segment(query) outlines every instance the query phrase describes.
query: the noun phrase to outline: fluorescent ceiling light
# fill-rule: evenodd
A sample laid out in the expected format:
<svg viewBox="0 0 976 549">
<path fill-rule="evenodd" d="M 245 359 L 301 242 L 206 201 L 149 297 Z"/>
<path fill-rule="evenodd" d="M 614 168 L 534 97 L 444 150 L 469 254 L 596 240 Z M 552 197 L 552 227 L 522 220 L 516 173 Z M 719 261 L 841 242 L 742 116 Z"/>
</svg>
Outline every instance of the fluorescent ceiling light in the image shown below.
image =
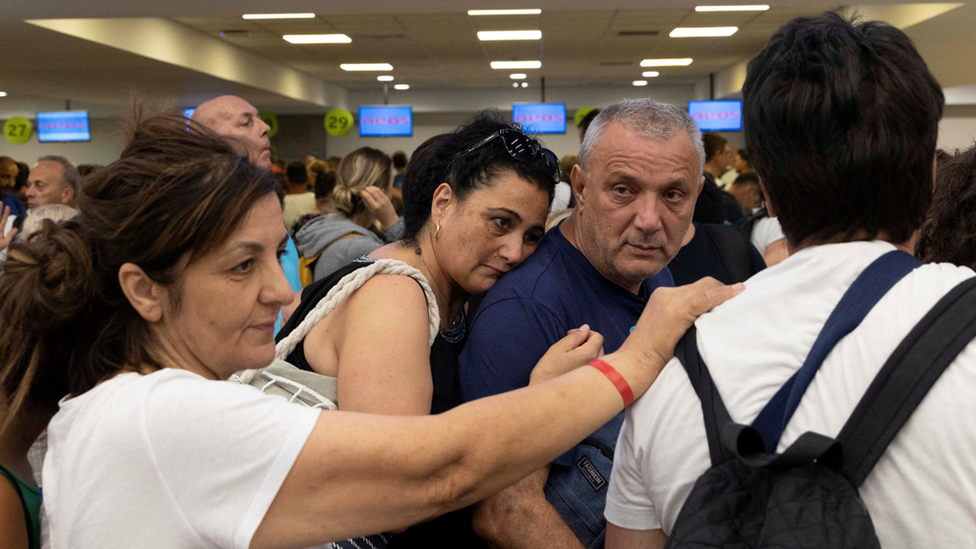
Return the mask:
<svg viewBox="0 0 976 549">
<path fill-rule="evenodd" d="M 505 15 L 536 15 L 541 14 L 541 9 L 498 9 L 492 10 L 468 10 L 468 16 L 482 16 Z"/>
<path fill-rule="evenodd" d="M 490 64 L 492 69 L 537 69 L 541 68 L 541 61 L 492 61 Z"/>
<path fill-rule="evenodd" d="M 390 75 L 381 75 L 377 77 L 377 80 L 383 82 L 389 82 L 395 80 L 394 76 Z"/>
<path fill-rule="evenodd" d="M 732 26 L 728 27 L 694 27 L 676 28 L 668 35 L 671 37 L 726 37 L 736 33 L 739 27 Z"/>
<path fill-rule="evenodd" d="M 644 71 L 646 72 L 642 72 L 642 76 L 646 78 L 650 78 L 657 77 L 661 74 L 657 71 Z"/>
<path fill-rule="evenodd" d="M 310 19 L 315 17 L 315 13 L 280 13 L 276 14 L 244 14 L 242 19 L 251 20 L 274 19 Z"/>
<path fill-rule="evenodd" d="M 283 39 L 293 44 L 326 44 L 351 43 L 351 38 L 344 34 L 302 34 L 300 35 L 284 35 Z"/>
<path fill-rule="evenodd" d="M 520 85 L 516 82 L 513 82 L 513 88 L 518 88 L 519 86 Z"/>
<path fill-rule="evenodd" d="M 640 66 L 643 67 L 654 67 L 677 66 L 686 66 L 692 63 L 693 59 L 689 58 L 681 58 L 679 59 L 645 59 L 641 61 Z"/>
<path fill-rule="evenodd" d="M 528 87 L 528 83 L 526 82 L 522 82 L 521 85 L 522 88 L 526 88 Z"/>
<path fill-rule="evenodd" d="M 636 80 L 632 82 L 633 86 L 641 87 L 642 86 L 647 86 L 649 81 L 645 80 Z"/>
<path fill-rule="evenodd" d="M 407 84 L 397 84 L 393 86 L 395 90 L 409 90 L 410 88 L 411 87 Z"/>
<path fill-rule="evenodd" d="M 340 68 L 345 71 L 393 71 L 393 66 L 387 63 L 356 63 L 354 64 L 341 64 Z"/>
<path fill-rule="evenodd" d="M 767 5 L 742 5 L 740 6 L 697 6 L 695 9 L 696 12 L 726 12 L 749 11 L 767 11 L 770 7 Z"/>
<path fill-rule="evenodd" d="M 517 80 L 519 80 L 527 78 L 527 75 L 524 73 L 514 73 L 510 74 L 510 79 Z"/>
<path fill-rule="evenodd" d="M 0 97 L 5 97 L 7 96 L 7 92 L 0 92 Z"/>
<path fill-rule="evenodd" d="M 523 31 L 480 31 L 477 33 L 479 40 L 484 41 L 519 40 L 540 40 L 542 36 L 541 30 L 525 30 Z"/>
</svg>

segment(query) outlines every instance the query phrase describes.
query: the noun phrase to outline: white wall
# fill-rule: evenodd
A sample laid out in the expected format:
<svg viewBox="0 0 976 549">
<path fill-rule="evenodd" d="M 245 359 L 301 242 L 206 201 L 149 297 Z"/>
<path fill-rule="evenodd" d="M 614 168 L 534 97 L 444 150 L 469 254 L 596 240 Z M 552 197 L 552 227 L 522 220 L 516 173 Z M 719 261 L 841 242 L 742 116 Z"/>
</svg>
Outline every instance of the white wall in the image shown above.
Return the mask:
<svg viewBox="0 0 976 549">
<path fill-rule="evenodd" d="M 90 142 L 58 143 L 39 143 L 35 132 L 27 144 L 13 144 L 0 136 L 0 156 L 9 156 L 32 166 L 39 157 L 47 155 L 63 155 L 76 165 L 81 164 L 96 164 L 105 165 L 118 159 L 125 144 L 124 127 L 119 119 L 105 119 L 91 118 L 90 123 L 92 138 Z M 5 120 L 0 120 L 1 128 Z"/>
<path fill-rule="evenodd" d="M 976 144 L 976 106 L 950 105 L 945 108 L 944 116 L 939 125 L 938 147 L 950 151 L 957 149 L 968 149 Z"/>
</svg>

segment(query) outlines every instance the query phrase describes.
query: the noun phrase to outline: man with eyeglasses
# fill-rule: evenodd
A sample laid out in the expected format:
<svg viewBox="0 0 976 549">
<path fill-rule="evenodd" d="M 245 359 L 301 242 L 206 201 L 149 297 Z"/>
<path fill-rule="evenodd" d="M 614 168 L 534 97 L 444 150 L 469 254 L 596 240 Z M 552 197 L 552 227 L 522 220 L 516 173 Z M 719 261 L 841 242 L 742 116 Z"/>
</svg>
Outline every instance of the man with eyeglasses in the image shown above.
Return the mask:
<svg viewBox="0 0 976 549">
<path fill-rule="evenodd" d="M 569 330 L 586 324 L 603 336 L 605 352 L 617 350 L 634 325 L 654 288 L 674 285 L 666 265 L 677 254 L 688 229 L 702 182 L 703 149 L 700 132 L 686 113 L 647 99 L 622 101 L 602 111 L 589 128 L 581 148 L 580 163 L 572 168 L 571 180 L 578 207 L 568 219 L 546 234 L 536 252 L 515 270 L 505 276 L 491 289 L 472 317 L 469 338 L 460 359 L 461 390 L 465 401 L 524 387 L 535 362 Z M 603 510 L 617 436 L 624 416 L 620 415 L 566 454 L 509 489 L 477 505 L 473 520 L 474 530 L 494 546 L 507 548 L 532 547 L 602 547 L 605 534 Z"/>
</svg>

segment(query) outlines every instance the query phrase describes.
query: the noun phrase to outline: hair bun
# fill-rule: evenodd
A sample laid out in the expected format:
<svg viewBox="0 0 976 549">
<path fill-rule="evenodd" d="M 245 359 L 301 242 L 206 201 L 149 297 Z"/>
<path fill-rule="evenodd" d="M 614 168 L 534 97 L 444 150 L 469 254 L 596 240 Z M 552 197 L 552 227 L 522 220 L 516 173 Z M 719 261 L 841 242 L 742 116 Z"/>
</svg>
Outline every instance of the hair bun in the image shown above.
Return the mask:
<svg viewBox="0 0 976 549">
<path fill-rule="evenodd" d="M 3 267 L 4 277 L 15 284 L 7 290 L 20 294 L 22 303 L 26 306 L 22 318 L 28 329 L 42 331 L 50 331 L 71 323 L 89 308 L 94 289 L 95 276 L 90 248 L 77 222 L 69 221 L 60 225 L 46 219 L 41 228 L 27 239 L 15 242 L 11 247 Z M 24 300 L 23 296 L 30 296 L 30 300 Z"/>
</svg>

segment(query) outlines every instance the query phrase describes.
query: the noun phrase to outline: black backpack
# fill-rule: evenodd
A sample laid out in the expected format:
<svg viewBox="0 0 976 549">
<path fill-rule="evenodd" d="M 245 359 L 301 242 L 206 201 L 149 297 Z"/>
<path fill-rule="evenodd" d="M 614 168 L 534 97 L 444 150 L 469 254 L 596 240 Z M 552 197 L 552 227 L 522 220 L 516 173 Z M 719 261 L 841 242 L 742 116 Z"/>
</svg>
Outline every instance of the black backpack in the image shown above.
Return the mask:
<svg viewBox="0 0 976 549">
<path fill-rule="evenodd" d="M 835 440 L 813 432 L 806 432 L 781 454 L 774 453 L 779 437 L 815 370 L 804 372 L 812 357 L 770 402 L 751 427 L 733 423 L 698 352 L 695 327 L 687 332 L 675 351 L 701 401 L 712 466 L 698 479 L 677 517 L 666 548 L 880 548 L 868 511 L 857 490 L 905 422 L 953 359 L 976 337 L 976 277 L 962 282 L 939 301 L 907 335 L 884 364 Z M 826 355 L 839 339 L 854 328 L 886 291 L 913 267 L 910 255 L 892 251 L 867 269 L 842 298 L 810 353 Z M 780 412 L 761 418 L 772 405 Z"/>
</svg>

